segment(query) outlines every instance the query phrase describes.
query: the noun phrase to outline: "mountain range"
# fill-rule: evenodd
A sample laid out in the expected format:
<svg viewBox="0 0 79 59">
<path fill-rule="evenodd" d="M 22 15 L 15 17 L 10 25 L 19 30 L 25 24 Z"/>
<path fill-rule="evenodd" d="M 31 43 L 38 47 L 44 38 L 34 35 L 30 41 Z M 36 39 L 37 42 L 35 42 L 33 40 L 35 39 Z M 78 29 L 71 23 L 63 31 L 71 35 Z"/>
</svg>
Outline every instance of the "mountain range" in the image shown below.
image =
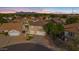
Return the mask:
<svg viewBox="0 0 79 59">
<path fill-rule="evenodd" d="M 33 11 L 34 12 L 30 11 L 19 11 L 19 12 L 15 10 L 0 10 L 0 13 L 5 13 L 3 14 L 11 13 L 24 14 L 28 13 L 26 14 L 34 13 L 40 13 L 53 14 L 71 14 L 69 13 L 63 12 L 53 11 L 45 10 Z"/>
</svg>

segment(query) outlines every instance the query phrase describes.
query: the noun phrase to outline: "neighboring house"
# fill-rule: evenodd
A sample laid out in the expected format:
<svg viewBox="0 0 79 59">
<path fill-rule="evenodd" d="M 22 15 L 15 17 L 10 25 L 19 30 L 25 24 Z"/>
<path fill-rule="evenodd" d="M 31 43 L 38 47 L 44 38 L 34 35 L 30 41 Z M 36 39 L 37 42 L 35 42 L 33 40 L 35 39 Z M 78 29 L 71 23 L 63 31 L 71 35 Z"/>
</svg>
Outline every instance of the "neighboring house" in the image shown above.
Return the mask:
<svg viewBox="0 0 79 59">
<path fill-rule="evenodd" d="M 66 24 L 66 18 L 61 18 L 62 24 Z"/>
<path fill-rule="evenodd" d="M 13 30 L 21 31 L 21 26 L 23 26 L 19 23 L 5 23 L 0 26 L 0 31 L 8 30 L 9 31 L 15 29 Z"/>
<path fill-rule="evenodd" d="M 72 24 L 64 25 L 64 27 L 65 31 L 74 32 L 75 33 L 79 33 L 79 23 L 74 23 L 76 24 Z"/>
<path fill-rule="evenodd" d="M 79 35 L 79 24 L 77 23 L 73 24 L 64 25 L 65 34 L 65 38 L 72 39 L 73 39 L 77 36 Z"/>
<path fill-rule="evenodd" d="M 17 32 L 21 32 L 22 31 L 21 26 L 22 26 L 21 23 L 5 23 L 1 25 L 0 28 L 0 32 L 8 32 L 9 35 L 14 32 L 15 34 L 15 30 Z"/>
<path fill-rule="evenodd" d="M 13 17 L 3 17 L 3 19 L 8 20 L 8 22 L 12 21 L 13 19 Z"/>
<path fill-rule="evenodd" d="M 77 37 L 79 37 L 79 24 L 77 23 L 73 24 L 64 25 L 64 32 L 63 32 L 58 35 L 58 39 L 59 38 L 64 41 L 66 41 L 74 39 Z"/>
<path fill-rule="evenodd" d="M 56 24 L 63 24 L 63 20 L 60 18 L 52 18 L 51 21 Z"/>
</svg>

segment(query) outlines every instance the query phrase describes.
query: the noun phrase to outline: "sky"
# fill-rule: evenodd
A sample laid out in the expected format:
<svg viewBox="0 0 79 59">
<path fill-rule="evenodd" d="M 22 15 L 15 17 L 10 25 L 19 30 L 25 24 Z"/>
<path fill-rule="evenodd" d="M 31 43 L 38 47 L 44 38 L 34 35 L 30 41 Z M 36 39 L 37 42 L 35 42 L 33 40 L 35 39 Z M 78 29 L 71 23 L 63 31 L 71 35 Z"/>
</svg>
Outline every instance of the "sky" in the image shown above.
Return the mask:
<svg viewBox="0 0 79 59">
<path fill-rule="evenodd" d="M 0 13 L 13 13 L 22 11 L 25 12 L 32 12 L 45 13 L 70 13 L 74 12 L 75 13 L 79 13 L 79 7 L 0 7 Z"/>
</svg>

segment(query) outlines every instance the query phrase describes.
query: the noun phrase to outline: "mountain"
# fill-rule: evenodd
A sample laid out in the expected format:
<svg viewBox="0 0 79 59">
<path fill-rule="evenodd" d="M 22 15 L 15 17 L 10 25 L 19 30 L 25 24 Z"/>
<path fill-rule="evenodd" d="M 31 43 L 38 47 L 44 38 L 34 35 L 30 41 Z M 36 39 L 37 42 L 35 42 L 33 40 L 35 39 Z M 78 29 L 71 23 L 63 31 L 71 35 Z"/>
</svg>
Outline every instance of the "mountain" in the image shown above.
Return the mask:
<svg viewBox="0 0 79 59">
<path fill-rule="evenodd" d="M 22 12 L 16 12 L 16 14 L 35 14 L 37 12 L 26 12 L 20 11 Z"/>
<path fill-rule="evenodd" d="M 0 13 L 4 13 L 5 14 L 10 13 L 23 14 L 32 14 L 39 13 L 52 14 L 71 14 L 73 13 L 68 13 L 61 11 L 63 12 L 55 11 L 46 10 L 42 10 L 30 11 L 25 10 L 27 11 L 19 11 L 19 12 L 15 10 L 10 10 L 6 9 L 4 10 L 0 10 Z M 79 13 L 75 12 L 72 14 L 79 14 Z"/>
</svg>

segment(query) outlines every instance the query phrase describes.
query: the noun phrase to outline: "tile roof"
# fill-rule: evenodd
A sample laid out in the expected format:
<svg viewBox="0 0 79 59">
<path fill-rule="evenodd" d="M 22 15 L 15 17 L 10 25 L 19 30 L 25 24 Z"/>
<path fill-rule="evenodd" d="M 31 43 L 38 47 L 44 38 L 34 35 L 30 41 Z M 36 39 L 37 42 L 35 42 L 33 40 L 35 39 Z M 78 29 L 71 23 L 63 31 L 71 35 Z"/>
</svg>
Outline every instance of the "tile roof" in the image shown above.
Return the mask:
<svg viewBox="0 0 79 59">
<path fill-rule="evenodd" d="M 5 30 L 14 30 L 12 29 L 17 30 L 21 31 L 21 23 L 5 23 L 1 25 L 0 26 L 0 31 Z"/>
<path fill-rule="evenodd" d="M 79 32 L 79 23 L 75 23 L 75 24 L 64 25 L 65 31 L 74 32 Z"/>
</svg>

